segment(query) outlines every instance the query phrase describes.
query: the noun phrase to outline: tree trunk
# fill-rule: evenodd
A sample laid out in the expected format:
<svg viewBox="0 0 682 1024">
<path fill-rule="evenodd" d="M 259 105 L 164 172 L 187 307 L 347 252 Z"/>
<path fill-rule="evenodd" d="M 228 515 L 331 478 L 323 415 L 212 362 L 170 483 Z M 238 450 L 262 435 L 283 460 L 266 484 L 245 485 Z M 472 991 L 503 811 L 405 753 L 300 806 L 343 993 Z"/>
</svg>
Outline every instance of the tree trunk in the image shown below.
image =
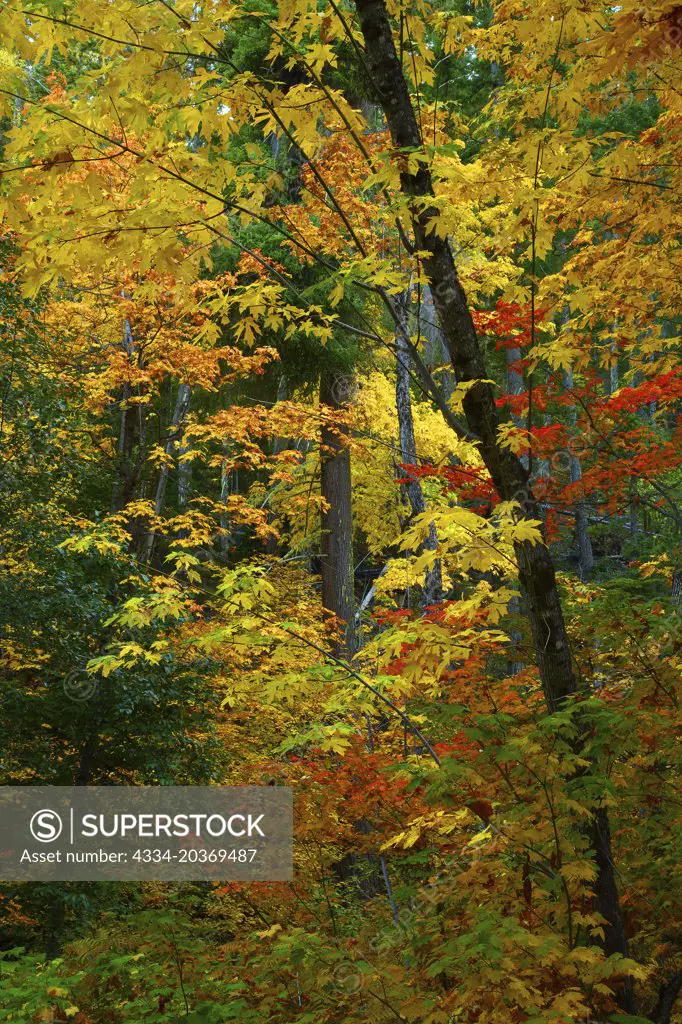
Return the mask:
<svg viewBox="0 0 682 1024">
<path fill-rule="evenodd" d="M 417 457 L 410 389 L 410 375 L 411 355 L 403 336 L 399 330 L 396 334 L 396 398 L 401 458 L 403 464 L 416 465 Z M 423 604 L 428 605 L 440 601 L 442 594 L 442 577 L 440 560 L 438 560 L 425 573 L 423 596 Z M 426 504 L 419 479 L 414 478 L 404 486 L 413 516 L 422 515 L 426 510 Z M 435 525 L 431 524 L 428 537 L 422 547 L 432 550 L 437 550 L 437 538 Z"/>
<path fill-rule="evenodd" d="M 483 381 L 491 376 L 486 370 L 467 300 L 459 280 L 448 242 L 432 233 L 428 223 L 438 221 L 439 212 L 429 199 L 434 195 L 429 167 L 421 161 L 415 174 L 410 172 L 406 157 L 401 174 L 401 190 L 409 198 L 415 249 L 424 254 L 423 265 L 458 382 L 478 381 L 468 391 L 463 404 L 469 430 L 477 436 L 482 457 L 500 498 L 518 501 L 526 518 L 543 519 L 529 483 L 528 473 L 517 455 L 497 445 L 498 421 L 493 389 Z M 571 656 L 551 557 L 546 545 L 516 544 L 520 583 L 526 602 L 546 703 L 550 712 L 557 711 L 576 688 Z M 397 54 L 384 0 L 354 0 L 360 21 L 368 67 L 386 117 L 397 159 L 401 152 L 424 149 L 401 63 Z M 627 944 L 617 894 L 606 812 L 600 811 L 595 814 L 595 853 L 599 875 L 596 884 L 598 904 L 610 907 L 604 945 L 607 952 L 627 953 Z M 621 994 L 621 1006 L 629 1013 L 633 1003 L 631 989 Z"/>
<path fill-rule="evenodd" d="M 515 367 L 521 357 L 521 349 L 517 347 L 506 349 L 507 379 L 507 390 L 508 394 L 517 396 L 523 394 L 526 389 L 523 374 Z M 512 414 L 511 418 L 516 427 L 522 429 L 526 427 L 526 424 L 520 416 Z M 521 461 L 524 469 L 528 470 L 529 460 L 528 455 L 521 455 Z"/>
<path fill-rule="evenodd" d="M 516 367 L 521 357 L 521 351 L 519 347 L 506 348 L 507 378 L 507 390 L 510 395 L 521 395 L 525 389 L 523 376 Z M 512 419 L 518 427 L 523 425 L 519 417 L 512 415 Z"/>
<path fill-rule="evenodd" d="M 659 990 L 657 1001 L 653 1009 L 648 1017 L 657 1024 L 670 1024 L 670 1021 L 674 1005 L 682 989 L 682 970 L 673 975 L 670 980 L 662 985 Z"/>
<path fill-rule="evenodd" d="M 611 359 L 609 366 L 609 394 L 613 395 L 619 389 L 619 378 L 617 354 L 617 350 L 615 344 L 610 347 Z"/>
<path fill-rule="evenodd" d="M 594 567 L 593 551 L 588 526 L 588 520 L 584 498 L 580 498 L 575 501 L 574 511 L 579 570 L 581 580 L 585 581 L 589 579 Z M 569 471 L 572 484 L 578 483 L 582 478 L 582 472 L 581 459 L 569 449 Z M 565 374 L 565 385 L 570 394 L 573 389 L 573 371 L 568 369 Z M 575 428 L 577 420 L 575 405 L 571 405 L 569 416 L 570 423 Z"/>
<path fill-rule="evenodd" d="M 678 564 L 674 567 L 673 572 L 671 586 L 671 595 L 675 604 L 678 605 L 682 604 L 682 566 Z"/>
<path fill-rule="evenodd" d="M 417 306 L 416 323 L 420 338 L 424 340 L 424 360 L 428 367 L 441 367 L 438 374 L 440 389 L 448 402 L 457 386 L 452 369 L 446 365 L 449 361 L 449 354 L 443 333 L 438 323 L 438 318 L 430 288 L 428 284 L 423 282 L 419 298 L 420 300 Z"/>
<path fill-rule="evenodd" d="M 607 922 L 604 926 L 605 935 L 602 945 L 607 956 L 618 953 L 628 956 L 628 943 L 621 912 L 613 859 L 609 820 L 606 808 L 602 807 L 595 811 L 590 826 L 592 847 L 594 851 L 597 870 L 597 882 L 595 889 L 597 909 Z M 626 977 L 620 985 L 620 989 L 617 994 L 620 1006 L 627 1013 L 635 1013 L 635 1004 L 632 978 Z"/>
<path fill-rule="evenodd" d="M 506 349 L 507 393 L 516 396 L 523 394 L 525 390 L 525 384 L 523 375 L 516 367 L 521 357 L 521 349 L 516 347 Z M 520 630 L 512 628 L 508 631 L 512 645 L 512 652 L 520 652 L 523 638 Z M 509 664 L 509 674 L 513 676 L 523 671 L 526 666 L 524 662 L 517 657 L 512 657 Z M 516 617 L 521 615 L 521 603 L 519 597 L 515 595 L 509 603 L 509 612 Z M 525 425 L 520 416 L 512 414 L 512 420 L 517 428 L 523 429 Z M 523 454 L 521 458 L 524 468 L 528 470 L 528 456 Z"/>
<path fill-rule="evenodd" d="M 191 397 L 191 390 L 188 385 L 179 383 L 175 406 L 169 429 L 169 435 L 165 445 L 166 460 L 160 469 L 157 484 L 154 506 L 154 510 L 157 516 L 161 513 L 164 503 L 169 473 L 169 461 L 172 456 L 173 448 L 181 436 L 182 430 L 182 424 L 188 410 Z M 144 553 L 144 560 L 148 563 L 151 559 L 156 535 L 154 530 L 149 530 L 146 539 Z"/>
<path fill-rule="evenodd" d="M 220 547 L 222 552 L 226 555 L 230 546 L 229 528 L 230 524 L 229 517 L 225 508 L 230 491 L 230 472 L 227 466 L 227 460 L 229 453 L 229 440 L 223 440 L 223 452 L 224 458 L 221 466 L 220 489 L 220 500 L 224 510 L 220 513 L 220 525 L 221 529 L 220 538 Z"/>
<path fill-rule="evenodd" d="M 283 372 L 279 377 L 276 398 L 277 403 L 287 401 L 289 397 L 289 387 L 287 378 Z M 273 444 L 273 456 L 277 455 L 291 446 L 291 439 L 288 438 L 276 437 Z M 279 550 L 279 542 L 277 536 L 269 535 L 266 544 L 266 551 L 268 555 L 276 556 Z M 268 522 L 271 523 L 274 517 L 270 511 L 268 511 Z"/>
<path fill-rule="evenodd" d="M 339 437 L 339 432 L 323 424 L 321 432 L 321 494 L 328 507 L 321 514 L 321 542 L 320 553 L 322 584 L 322 605 L 345 624 L 344 635 L 333 646 L 334 654 L 353 652 L 355 644 L 354 577 L 352 538 L 352 510 L 350 453 Z M 343 375 L 323 370 L 320 383 L 320 403 L 334 409 L 342 409 L 345 391 Z"/>
<path fill-rule="evenodd" d="M 576 501 L 574 508 L 576 538 L 578 557 L 579 573 L 581 580 L 587 581 L 590 577 L 594 567 L 594 558 L 588 526 L 588 519 L 583 499 Z M 578 483 L 582 478 L 582 473 L 580 460 L 577 456 L 570 454 L 570 475 L 572 483 Z"/>
<path fill-rule="evenodd" d="M 146 453 L 146 438 L 148 409 L 142 404 L 132 403 L 133 389 L 126 381 L 121 389 L 120 412 L 121 416 L 118 445 L 117 481 L 113 491 L 111 507 L 112 512 L 121 512 L 136 496 Z M 122 349 L 130 359 L 135 351 L 135 344 L 130 323 L 125 320 Z M 129 526 L 133 541 L 133 547 L 139 550 L 144 538 L 144 528 L 139 520 L 134 520 Z M 138 369 L 142 370 L 144 366 L 142 355 L 138 352 Z M 133 454 L 137 446 L 137 455 Z"/>
<path fill-rule="evenodd" d="M 491 376 L 485 368 L 473 321 L 448 242 L 432 233 L 428 226 L 430 221 L 438 219 L 439 213 L 429 200 L 433 193 L 430 171 L 421 162 L 416 174 L 403 169 L 401 176 L 401 190 L 413 199 L 411 209 L 415 248 L 424 254 L 423 265 L 457 381 L 462 382 L 477 381 L 464 398 L 464 408 L 469 430 L 479 438 L 480 451 L 500 498 L 520 502 L 524 517 L 541 520 L 542 515 L 528 482 L 528 474 L 517 455 L 497 445 L 498 420 L 493 388 L 483 381 Z M 559 709 L 565 699 L 575 691 L 573 668 L 551 557 L 546 547 L 525 542 L 516 546 L 521 586 L 527 602 L 537 660 L 547 704 L 551 712 Z M 403 72 L 395 48 L 384 0 L 355 0 L 365 44 L 367 62 L 386 117 L 393 144 L 398 150 L 422 150 L 422 141 Z"/>
<path fill-rule="evenodd" d="M 132 393 L 129 383 L 124 383 L 121 389 L 119 438 L 117 447 L 118 455 L 118 476 L 112 497 L 111 512 L 118 512 L 132 499 L 135 486 L 132 458 L 135 428 L 135 408 L 128 403 Z M 134 342 L 130 325 L 127 319 L 124 326 L 124 333 L 122 347 L 128 358 L 132 354 L 134 347 Z"/>
<path fill-rule="evenodd" d="M 189 447 L 181 439 L 178 452 L 177 485 L 177 498 L 178 510 L 182 512 L 186 511 L 189 502 L 191 491 L 192 469 L 192 462 L 181 457 L 189 451 Z"/>
</svg>

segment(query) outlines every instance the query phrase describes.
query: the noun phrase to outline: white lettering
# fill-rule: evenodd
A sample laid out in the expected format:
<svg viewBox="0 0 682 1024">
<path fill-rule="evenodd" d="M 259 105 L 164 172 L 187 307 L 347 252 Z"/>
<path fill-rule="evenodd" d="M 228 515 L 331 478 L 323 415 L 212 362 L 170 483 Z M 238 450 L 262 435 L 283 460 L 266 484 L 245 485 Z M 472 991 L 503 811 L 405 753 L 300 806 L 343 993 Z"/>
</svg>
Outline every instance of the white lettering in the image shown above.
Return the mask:
<svg viewBox="0 0 682 1024">
<path fill-rule="evenodd" d="M 173 820 L 174 830 L 172 834 L 176 837 L 183 837 L 189 835 L 189 827 L 186 823 L 187 815 L 176 815 Z"/>
<path fill-rule="evenodd" d="M 220 815 L 212 815 L 207 819 L 206 828 L 209 834 L 214 837 L 218 837 L 223 835 L 225 831 L 225 819 Z M 220 831 L 215 831 L 211 828 L 211 824 L 214 820 L 220 823 Z"/>
<path fill-rule="evenodd" d="M 97 835 L 97 820 L 95 815 L 87 814 L 83 816 L 81 824 L 81 833 L 85 836 L 93 836 Z"/>
<path fill-rule="evenodd" d="M 257 823 L 264 817 L 264 814 L 260 814 L 253 822 L 252 815 L 248 814 L 248 835 L 251 836 L 255 830 L 259 835 L 264 837 L 264 833 L 263 833 Z"/>
<path fill-rule="evenodd" d="M 230 834 L 236 837 L 240 837 L 246 835 L 246 830 L 244 829 L 238 831 L 232 826 L 232 822 L 238 819 L 242 822 L 246 821 L 245 820 L 244 815 L 238 814 L 230 816 L 227 822 L 227 827 Z"/>
<path fill-rule="evenodd" d="M 171 819 L 169 815 L 165 814 L 159 814 L 155 816 L 155 835 L 158 837 L 163 832 L 169 839 L 171 836 L 170 828 L 171 824 Z"/>
<path fill-rule="evenodd" d="M 141 837 L 153 837 L 155 834 L 153 830 L 153 816 L 150 814 L 144 814 L 139 816 L 138 823 L 138 835 Z"/>
</svg>

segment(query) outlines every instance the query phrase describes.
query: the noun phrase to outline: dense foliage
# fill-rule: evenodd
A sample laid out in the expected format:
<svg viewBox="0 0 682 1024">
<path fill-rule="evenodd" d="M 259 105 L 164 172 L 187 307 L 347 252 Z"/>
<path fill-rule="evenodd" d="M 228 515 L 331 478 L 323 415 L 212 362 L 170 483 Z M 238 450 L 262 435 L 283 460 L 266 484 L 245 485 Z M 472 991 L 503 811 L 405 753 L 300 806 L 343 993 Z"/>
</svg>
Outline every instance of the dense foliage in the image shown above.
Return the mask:
<svg viewBox="0 0 682 1024">
<path fill-rule="evenodd" d="M 7 785 L 266 784 L 293 786 L 296 818 L 293 883 L 0 885 L 0 1021 L 129 1024 L 178 1021 L 315 1024 L 568 1024 L 572 1021 L 677 1022 L 682 1012 L 679 708 L 682 655 L 682 388 L 680 286 L 680 163 L 682 7 L 668 0 L 607 5 L 594 0 L 387 0 L 115 0 L 2 0 L 0 58 L 0 782 Z"/>
</svg>

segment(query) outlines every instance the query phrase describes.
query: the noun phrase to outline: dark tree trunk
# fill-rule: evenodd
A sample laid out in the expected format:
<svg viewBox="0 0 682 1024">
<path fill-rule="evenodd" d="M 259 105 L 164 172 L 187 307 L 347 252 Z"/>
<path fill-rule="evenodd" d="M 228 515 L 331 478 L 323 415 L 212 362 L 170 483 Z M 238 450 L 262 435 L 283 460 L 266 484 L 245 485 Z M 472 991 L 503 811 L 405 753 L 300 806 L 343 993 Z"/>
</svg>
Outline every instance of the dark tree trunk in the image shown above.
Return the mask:
<svg viewBox="0 0 682 1024">
<path fill-rule="evenodd" d="M 595 811 L 591 824 L 591 839 L 597 867 L 597 883 L 595 890 L 597 909 L 607 922 L 604 926 L 605 935 L 602 945 L 607 956 L 618 953 L 628 956 L 628 944 L 623 923 L 612 855 L 611 837 L 607 809 L 600 808 Z M 618 993 L 619 1005 L 628 1013 L 636 1013 L 632 978 L 625 978 Z"/>
<path fill-rule="evenodd" d="M 438 220 L 439 210 L 430 202 L 433 192 L 430 169 L 421 161 L 416 174 L 409 171 L 406 158 L 401 175 L 401 190 L 409 199 L 415 249 L 425 254 L 422 263 L 458 382 L 478 381 L 468 391 L 463 404 L 469 430 L 477 436 L 482 457 L 500 498 L 519 502 L 524 517 L 542 520 L 541 511 L 530 487 L 528 473 L 518 456 L 497 444 L 498 419 L 492 386 L 483 382 L 488 377 L 472 318 L 448 242 L 430 231 L 429 222 Z M 577 689 L 552 559 L 546 545 L 516 544 L 520 583 L 531 625 L 536 658 L 549 711 L 554 713 Z M 400 60 L 397 54 L 384 0 L 355 0 L 365 47 L 367 65 L 386 118 L 396 153 L 424 148 Z M 627 955 L 627 943 L 618 900 L 606 813 L 600 810 L 595 816 L 595 854 L 599 871 L 596 885 L 598 902 L 610 910 L 605 944 L 609 951 Z M 632 1005 L 631 989 L 621 994 L 621 1007 L 630 1012 Z"/>
<path fill-rule="evenodd" d="M 479 381 L 466 393 L 464 408 L 469 429 L 480 441 L 480 452 L 501 499 L 519 501 L 525 517 L 541 520 L 542 516 L 529 484 L 528 473 L 518 456 L 497 444 L 498 417 L 492 385 L 482 382 L 490 377 L 485 367 L 473 321 L 448 242 L 429 231 L 428 222 L 438 218 L 438 209 L 429 202 L 433 192 L 430 171 L 421 162 L 417 173 L 401 172 L 401 190 L 412 198 L 412 225 L 416 249 L 425 254 L 423 266 L 455 374 L 457 382 Z M 520 580 L 527 603 L 537 661 L 548 706 L 551 711 L 558 710 L 565 698 L 576 690 L 570 652 L 551 558 L 546 546 L 526 542 L 517 546 Z M 384 0 L 355 0 L 365 44 L 367 62 L 385 114 L 394 146 L 402 150 L 421 150 L 422 141 L 403 72 L 396 52 Z"/>
<path fill-rule="evenodd" d="M 97 733 L 92 733 L 87 739 L 85 743 L 81 749 L 78 766 L 74 776 L 73 787 L 85 787 L 90 785 L 95 765 L 95 759 L 99 743 L 99 738 Z"/>
<path fill-rule="evenodd" d="M 670 980 L 662 985 L 659 990 L 657 1001 L 652 1011 L 648 1017 L 657 1024 L 669 1024 L 675 1003 L 682 989 L 682 971 L 676 973 Z"/>
<path fill-rule="evenodd" d="M 59 885 L 53 883 L 48 891 L 47 900 L 50 905 L 50 918 L 47 930 L 45 956 L 48 961 L 56 959 L 60 955 L 65 931 L 65 912 L 63 888 Z"/>
<path fill-rule="evenodd" d="M 321 432 L 321 493 L 328 507 L 321 515 L 321 540 L 320 553 L 322 584 L 322 603 L 324 608 L 331 612 L 346 624 L 344 635 L 334 647 L 335 653 L 351 653 L 355 647 L 354 576 L 352 537 L 352 514 L 350 453 L 339 436 L 343 431 L 323 424 Z M 320 403 L 332 409 L 342 409 L 345 394 L 344 379 L 340 374 L 323 371 L 320 384 Z"/>
</svg>

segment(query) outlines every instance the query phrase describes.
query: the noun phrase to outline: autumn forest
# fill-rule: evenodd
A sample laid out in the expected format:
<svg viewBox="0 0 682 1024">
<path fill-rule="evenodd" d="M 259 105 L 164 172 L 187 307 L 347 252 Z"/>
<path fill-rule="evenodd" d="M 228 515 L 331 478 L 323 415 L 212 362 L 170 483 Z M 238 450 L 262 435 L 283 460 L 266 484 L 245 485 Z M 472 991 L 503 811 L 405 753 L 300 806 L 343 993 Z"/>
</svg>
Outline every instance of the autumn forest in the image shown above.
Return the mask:
<svg viewBox="0 0 682 1024">
<path fill-rule="evenodd" d="M 0 1022 L 100 1024 L 682 1024 L 682 777 L 679 709 L 682 648 L 682 5 L 667 0 L 167 0 L 1 0 L 0 11 L 0 787 L 291 787 L 294 811 L 292 881 L 3 881 L 0 859 Z"/>
</svg>

